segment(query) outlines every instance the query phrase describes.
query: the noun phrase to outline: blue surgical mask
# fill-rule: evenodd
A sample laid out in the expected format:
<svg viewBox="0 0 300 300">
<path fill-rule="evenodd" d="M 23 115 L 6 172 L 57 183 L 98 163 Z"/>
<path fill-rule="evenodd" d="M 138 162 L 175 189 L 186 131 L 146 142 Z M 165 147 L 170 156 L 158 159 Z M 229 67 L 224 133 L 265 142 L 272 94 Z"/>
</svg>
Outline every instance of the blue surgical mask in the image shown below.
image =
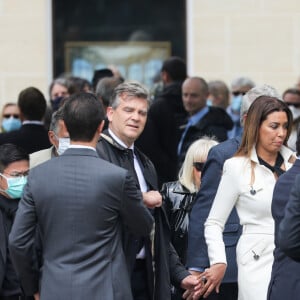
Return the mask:
<svg viewBox="0 0 300 300">
<path fill-rule="evenodd" d="M 27 176 L 11 177 L 7 177 L 2 174 L 0 174 L 1 176 L 5 178 L 7 182 L 7 186 L 8 186 L 6 190 L 3 190 L 5 193 L 13 199 L 21 198 L 23 191 L 25 184 L 26 186 L 27 180 Z"/>
<path fill-rule="evenodd" d="M 70 145 L 70 138 L 58 138 L 59 142 L 58 148 L 57 149 L 57 153 L 60 155 L 62 155 L 67 149 Z"/>
<path fill-rule="evenodd" d="M 213 106 L 213 104 L 210 98 L 208 98 L 206 102 L 207 106 Z"/>
<path fill-rule="evenodd" d="M 2 127 L 5 132 L 9 132 L 11 131 L 20 129 L 21 125 L 22 125 L 20 119 L 12 117 L 8 118 L 4 118 L 2 121 Z"/>
<path fill-rule="evenodd" d="M 237 95 L 239 96 L 234 96 L 232 97 L 231 106 L 232 111 L 239 112 L 241 107 L 242 99 L 243 96 L 241 95 Z"/>
</svg>

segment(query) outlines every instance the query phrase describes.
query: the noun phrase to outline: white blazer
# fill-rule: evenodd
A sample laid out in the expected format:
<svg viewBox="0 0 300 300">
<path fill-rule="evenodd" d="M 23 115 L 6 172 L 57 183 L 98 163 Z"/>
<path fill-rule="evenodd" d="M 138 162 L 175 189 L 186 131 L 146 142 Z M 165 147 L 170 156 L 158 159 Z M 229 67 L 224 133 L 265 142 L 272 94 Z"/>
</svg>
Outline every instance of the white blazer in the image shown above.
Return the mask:
<svg viewBox="0 0 300 300">
<path fill-rule="evenodd" d="M 234 157 L 225 161 L 223 169 L 223 174 L 210 212 L 205 224 L 205 236 L 208 249 L 208 254 L 211 265 L 217 263 L 226 263 L 226 258 L 225 247 L 222 236 L 223 229 L 227 219 L 234 205 L 240 218 L 240 222 L 243 227 L 243 233 L 239 241 L 237 248 L 238 277 L 239 291 L 239 299 L 261 299 L 265 300 L 272 267 L 274 243 L 274 222 L 271 213 L 271 204 L 274 186 L 276 181 L 273 173 L 267 168 L 259 163 L 255 149 L 253 148 L 251 154 L 250 159 L 245 157 Z M 283 146 L 280 152 L 283 157 L 286 170 L 290 168 L 292 164 L 288 161 L 294 153 L 288 148 Z M 251 163 L 253 167 L 254 172 L 251 171 Z"/>
</svg>

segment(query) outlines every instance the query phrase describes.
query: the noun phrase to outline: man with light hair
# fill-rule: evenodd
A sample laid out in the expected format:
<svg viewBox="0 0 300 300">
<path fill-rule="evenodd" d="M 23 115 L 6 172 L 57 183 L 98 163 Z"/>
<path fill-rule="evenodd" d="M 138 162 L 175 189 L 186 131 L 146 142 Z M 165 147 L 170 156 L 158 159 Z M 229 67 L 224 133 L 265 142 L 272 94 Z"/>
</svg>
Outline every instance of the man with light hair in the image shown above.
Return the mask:
<svg viewBox="0 0 300 300">
<path fill-rule="evenodd" d="M 204 270 L 210 266 L 204 234 L 204 224 L 207 218 L 218 188 L 222 173 L 223 165 L 226 159 L 231 158 L 235 153 L 240 145 L 241 137 L 239 136 L 230 139 L 215 146 L 211 149 L 208 155 L 207 160 L 202 171 L 201 184 L 201 188 L 198 193 L 190 215 L 188 242 L 187 265 L 189 269 L 194 275 L 201 274 Z M 227 261 L 227 269 L 221 285 L 219 295 L 214 292 L 206 299 L 216 300 L 237 299 L 238 292 L 237 279 L 236 250 L 236 246 L 241 232 L 241 228 L 235 207 L 230 215 L 224 228 L 223 237 L 225 245 Z M 267 85 L 263 85 L 252 88 L 243 96 L 240 112 L 240 116 L 241 126 L 243 126 L 249 108 L 253 101 L 262 96 L 267 96 L 274 97 L 281 99 L 280 94 L 272 87 Z"/>
<path fill-rule="evenodd" d="M 234 79 L 231 84 L 231 92 L 232 96 L 231 99 L 231 103 L 228 107 L 226 111 L 230 116 L 234 124 L 233 128 L 229 131 L 228 132 L 228 138 L 232 138 L 234 137 L 241 136 L 243 130 L 239 119 L 243 96 L 251 89 L 255 86 L 255 84 L 250 78 L 246 77 L 239 77 L 235 79 Z"/>
</svg>

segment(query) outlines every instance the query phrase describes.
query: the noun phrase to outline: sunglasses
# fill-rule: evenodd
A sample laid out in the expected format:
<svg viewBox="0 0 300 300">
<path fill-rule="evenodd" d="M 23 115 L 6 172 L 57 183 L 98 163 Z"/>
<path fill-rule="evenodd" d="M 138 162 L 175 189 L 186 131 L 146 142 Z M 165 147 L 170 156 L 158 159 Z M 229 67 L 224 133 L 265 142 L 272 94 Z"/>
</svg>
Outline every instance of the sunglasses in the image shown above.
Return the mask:
<svg viewBox="0 0 300 300">
<path fill-rule="evenodd" d="M 205 163 L 203 162 L 194 162 L 193 165 L 197 171 L 202 172 L 203 168 Z"/>
<path fill-rule="evenodd" d="M 289 106 L 294 106 L 295 108 L 299 108 L 300 107 L 300 103 L 296 103 L 284 102 Z"/>
<path fill-rule="evenodd" d="M 17 114 L 4 114 L 3 116 L 4 118 L 8 118 L 12 117 L 17 119 L 18 117 L 19 119 L 19 115 Z"/>
<path fill-rule="evenodd" d="M 238 91 L 236 91 L 234 92 L 231 93 L 235 96 L 244 95 L 246 94 L 246 92 Z"/>
</svg>

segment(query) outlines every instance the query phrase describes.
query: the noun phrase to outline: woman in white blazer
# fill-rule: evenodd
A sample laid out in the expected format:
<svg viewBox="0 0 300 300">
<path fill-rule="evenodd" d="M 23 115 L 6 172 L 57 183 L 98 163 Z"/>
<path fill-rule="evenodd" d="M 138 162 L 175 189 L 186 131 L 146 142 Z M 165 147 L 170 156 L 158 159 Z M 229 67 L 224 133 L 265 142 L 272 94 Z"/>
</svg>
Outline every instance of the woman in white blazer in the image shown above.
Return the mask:
<svg viewBox="0 0 300 300">
<path fill-rule="evenodd" d="M 277 178 L 291 166 L 295 159 L 292 151 L 285 146 L 291 131 L 292 121 L 292 115 L 285 103 L 273 97 L 261 96 L 254 101 L 250 107 L 247 115 L 241 144 L 235 156 L 225 162 L 221 181 L 209 215 L 205 225 L 205 235 L 210 262 L 210 266 L 202 275 L 204 284 L 199 293 L 207 295 L 214 289 L 218 290 L 226 269 L 226 259 L 225 248 L 222 236 L 224 225 L 233 207 L 236 207 L 243 228 L 243 232 L 238 243 L 237 250 L 239 300 L 266 300 L 267 290 L 270 278 L 273 259 L 274 239 L 274 223 L 271 213 L 271 204 L 273 189 Z"/>
</svg>

